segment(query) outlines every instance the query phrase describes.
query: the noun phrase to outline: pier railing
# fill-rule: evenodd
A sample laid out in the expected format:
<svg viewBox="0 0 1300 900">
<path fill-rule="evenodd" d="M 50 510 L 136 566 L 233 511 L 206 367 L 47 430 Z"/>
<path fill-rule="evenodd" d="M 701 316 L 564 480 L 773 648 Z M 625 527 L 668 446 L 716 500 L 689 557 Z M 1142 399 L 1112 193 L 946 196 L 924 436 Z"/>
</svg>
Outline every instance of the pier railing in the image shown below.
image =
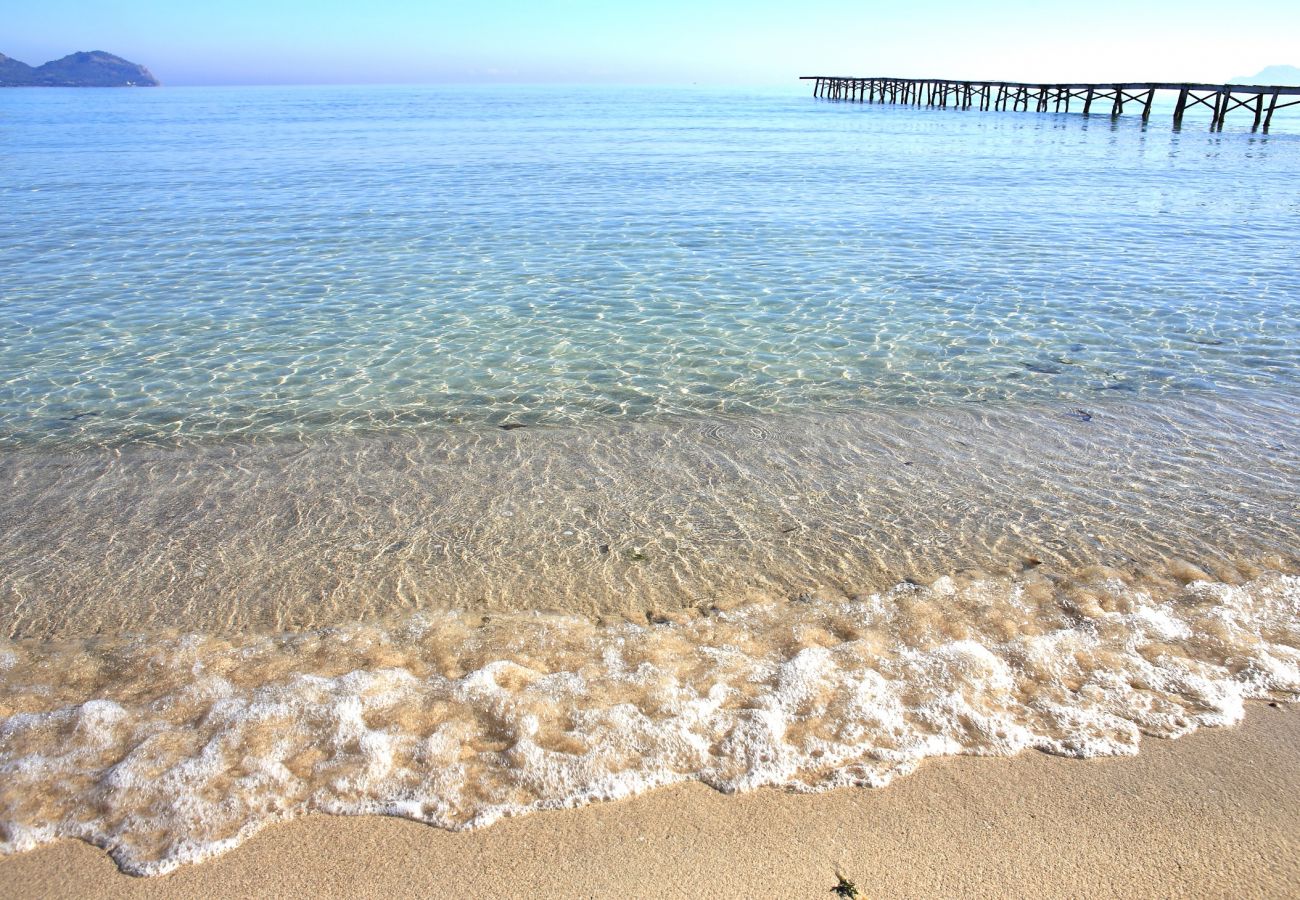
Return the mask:
<svg viewBox="0 0 1300 900">
<path fill-rule="evenodd" d="M 1081 101 L 1083 114 L 1102 111 L 1108 104 L 1110 116 L 1123 115 L 1127 103 L 1140 107 L 1143 120 L 1149 120 L 1157 91 L 1178 92 L 1172 122 L 1181 124 L 1185 111 L 1201 105 L 1211 110 L 1210 128 L 1221 129 L 1228 112 L 1241 109 L 1253 114 L 1253 127 L 1267 131 L 1276 110 L 1300 104 L 1300 86 L 1275 86 L 1187 83 L 1112 83 L 1042 84 L 996 81 L 825 76 L 801 76 L 801 80 L 815 81 L 813 96 L 833 100 L 967 109 L 1069 112 L 1072 101 Z"/>
</svg>

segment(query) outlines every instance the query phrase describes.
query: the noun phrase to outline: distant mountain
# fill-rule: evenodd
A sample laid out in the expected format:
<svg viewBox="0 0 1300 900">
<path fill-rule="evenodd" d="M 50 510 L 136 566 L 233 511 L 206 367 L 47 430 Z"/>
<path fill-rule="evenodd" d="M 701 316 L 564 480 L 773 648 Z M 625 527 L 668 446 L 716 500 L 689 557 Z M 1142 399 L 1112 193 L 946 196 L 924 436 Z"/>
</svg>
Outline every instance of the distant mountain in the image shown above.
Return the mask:
<svg viewBox="0 0 1300 900">
<path fill-rule="evenodd" d="M 1243 76 L 1230 79 L 1229 83 L 1238 84 L 1284 86 L 1300 86 L 1300 68 L 1289 65 L 1269 65 L 1254 76 Z"/>
<path fill-rule="evenodd" d="M 0 54 L 0 85 L 17 84 L 29 84 L 32 74 L 35 70 L 30 66 L 22 62 Z"/>
<path fill-rule="evenodd" d="M 90 87 L 157 86 L 159 82 L 146 67 L 102 51 L 73 53 L 63 58 L 34 67 L 0 54 L 0 87 L 15 86 L 59 86 Z"/>
</svg>

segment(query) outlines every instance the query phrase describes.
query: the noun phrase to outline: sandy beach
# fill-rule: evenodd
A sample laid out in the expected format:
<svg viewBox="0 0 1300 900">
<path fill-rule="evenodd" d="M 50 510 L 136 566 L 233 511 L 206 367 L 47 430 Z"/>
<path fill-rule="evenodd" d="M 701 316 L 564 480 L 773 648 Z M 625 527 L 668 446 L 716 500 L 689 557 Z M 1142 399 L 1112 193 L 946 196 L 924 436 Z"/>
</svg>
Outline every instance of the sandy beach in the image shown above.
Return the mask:
<svg viewBox="0 0 1300 900">
<path fill-rule="evenodd" d="M 1121 896 L 1280 897 L 1300 894 L 1300 709 L 1253 703 L 1243 726 L 1202 730 L 1180 741 L 1146 739 L 1139 756 L 1083 761 L 1030 752 L 1012 759 L 953 758 L 935 761 L 884 790 L 846 789 L 811 796 L 767 790 L 727 797 L 699 784 L 670 787 L 631 800 L 511 819 L 477 832 L 453 833 L 402 820 L 377 817 L 311 817 L 269 828 L 226 856 L 152 880 L 123 876 L 103 852 L 80 842 L 64 841 L 0 862 L 0 895 L 11 897 L 409 896 L 475 898 L 530 897 L 827 897 L 841 872 L 867 897 L 948 896 Z"/>
</svg>

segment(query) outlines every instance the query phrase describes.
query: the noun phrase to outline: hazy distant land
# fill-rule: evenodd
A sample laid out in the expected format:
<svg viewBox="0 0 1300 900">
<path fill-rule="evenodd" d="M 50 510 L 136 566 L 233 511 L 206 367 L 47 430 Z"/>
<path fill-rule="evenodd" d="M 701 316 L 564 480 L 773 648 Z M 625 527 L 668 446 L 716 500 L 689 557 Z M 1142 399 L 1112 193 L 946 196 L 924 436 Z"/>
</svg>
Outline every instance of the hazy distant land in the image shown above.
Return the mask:
<svg viewBox="0 0 1300 900">
<path fill-rule="evenodd" d="M 75 53 L 36 67 L 0 54 L 0 87 L 29 86 L 74 87 L 122 87 L 159 86 L 159 82 L 146 67 L 101 50 Z"/>
<path fill-rule="evenodd" d="M 1232 78 L 1228 83 L 1233 84 L 1264 85 L 1273 86 L 1300 86 L 1300 68 L 1290 65 L 1269 65 L 1253 76 L 1240 76 Z"/>
</svg>

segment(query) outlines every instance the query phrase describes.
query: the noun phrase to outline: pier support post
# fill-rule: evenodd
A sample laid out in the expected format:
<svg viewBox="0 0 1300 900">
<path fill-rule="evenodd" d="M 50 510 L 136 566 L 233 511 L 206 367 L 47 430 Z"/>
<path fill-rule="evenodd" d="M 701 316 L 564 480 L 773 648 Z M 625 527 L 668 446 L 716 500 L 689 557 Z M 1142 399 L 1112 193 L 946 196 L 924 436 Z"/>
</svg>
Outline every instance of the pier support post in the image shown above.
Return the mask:
<svg viewBox="0 0 1300 900">
<path fill-rule="evenodd" d="M 1263 103 L 1264 95 L 1261 93 L 1256 96 L 1254 114 L 1254 120 L 1252 130 L 1260 128 L 1263 112 Z"/>
<path fill-rule="evenodd" d="M 1090 86 L 1086 90 L 1086 96 L 1083 114 L 1086 116 L 1090 114 L 1090 109 L 1092 104 L 1094 93 L 1094 88 Z"/>
<path fill-rule="evenodd" d="M 1173 121 L 1176 126 L 1181 124 L 1187 104 L 1189 90 L 1184 86 L 1179 92 L 1178 100 L 1177 100 L 1173 117 Z"/>
<path fill-rule="evenodd" d="M 1114 101 L 1111 116 L 1116 117 L 1123 114 L 1124 99 L 1122 90 L 1119 85 L 1114 85 Z"/>
<path fill-rule="evenodd" d="M 1273 114 L 1278 102 L 1279 92 L 1275 89 L 1272 95 L 1268 111 L 1263 124 L 1263 129 L 1266 133 L 1269 128 Z"/>
<path fill-rule="evenodd" d="M 1155 93 L 1155 89 L 1153 88 L 1148 91 L 1144 104 L 1142 118 L 1144 122 L 1149 120 Z"/>
<path fill-rule="evenodd" d="M 1216 95 L 1211 124 L 1211 130 L 1222 129 L 1223 121 L 1226 116 L 1228 102 L 1230 95 L 1229 89 L 1225 86 L 1219 90 Z"/>
</svg>

